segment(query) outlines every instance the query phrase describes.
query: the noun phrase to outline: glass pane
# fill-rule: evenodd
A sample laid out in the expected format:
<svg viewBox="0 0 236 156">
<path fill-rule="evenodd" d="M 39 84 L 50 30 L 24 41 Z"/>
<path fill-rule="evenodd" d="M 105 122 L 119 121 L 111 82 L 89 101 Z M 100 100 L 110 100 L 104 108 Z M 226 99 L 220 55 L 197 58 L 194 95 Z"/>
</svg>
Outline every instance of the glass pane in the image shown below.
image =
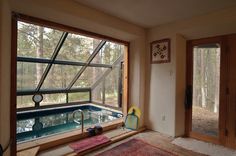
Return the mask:
<svg viewBox="0 0 236 156">
<path fill-rule="evenodd" d="M 89 101 L 89 92 L 79 92 L 77 93 L 69 93 L 68 98 L 70 103 L 71 102 L 78 102 L 85 101 Z"/>
<path fill-rule="evenodd" d="M 96 39 L 79 35 L 75 34 L 69 34 L 62 47 L 56 59 L 59 60 L 65 60 L 74 61 L 85 62 L 87 61 L 89 57 L 100 42 L 101 40 Z"/>
<path fill-rule="evenodd" d="M 108 68 L 94 67 L 87 67 L 80 77 L 73 86 L 73 88 L 78 88 L 89 87 L 99 79 L 107 69 Z"/>
<path fill-rule="evenodd" d="M 206 135 L 214 136 L 218 136 L 219 128 L 219 101 L 220 79 L 220 46 L 217 44 L 212 44 L 208 45 L 195 46 L 193 49 L 193 97 L 192 120 L 192 131 L 194 131 Z"/>
<path fill-rule="evenodd" d="M 102 103 L 103 101 L 103 93 L 102 89 L 103 83 L 102 81 L 99 85 L 92 90 L 92 100 L 93 102 Z"/>
<path fill-rule="evenodd" d="M 43 97 L 43 101 L 39 104 L 42 106 L 46 105 L 57 104 L 66 103 L 66 94 L 60 93 L 62 94 L 44 94 Z"/>
<path fill-rule="evenodd" d="M 22 62 L 17 62 L 17 90 L 34 89 L 36 89 L 37 86 L 45 69 L 47 65 L 47 64 L 34 63 Z"/>
<path fill-rule="evenodd" d="M 117 68 L 114 68 L 111 72 L 105 79 L 105 103 L 106 105 L 110 105 L 116 107 L 120 106 L 119 105 L 118 102 L 119 86 L 119 80 L 120 72 L 119 67 L 115 67 Z"/>
<path fill-rule="evenodd" d="M 17 51 L 17 56 L 21 56 L 39 58 L 51 58 L 52 55 L 57 44 L 58 43 L 63 32 L 53 29 L 36 25 L 18 21 L 18 32 Z"/>
<path fill-rule="evenodd" d="M 122 45 L 110 42 L 107 42 L 100 51 L 95 57 L 92 62 L 92 63 L 109 64 L 113 64 L 119 57 L 120 56 L 124 54 L 124 45 Z"/>
<path fill-rule="evenodd" d="M 64 88 L 68 87 L 69 83 L 71 83 L 72 79 L 73 79 L 80 69 L 82 67 L 77 66 L 63 65 L 53 65 L 50 70 L 42 86 L 43 89 L 57 89 Z"/>
<path fill-rule="evenodd" d="M 32 107 L 36 106 L 35 105 L 35 104 L 32 99 L 32 95 L 28 96 L 17 96 L 17 108 Z"/>
</svg>

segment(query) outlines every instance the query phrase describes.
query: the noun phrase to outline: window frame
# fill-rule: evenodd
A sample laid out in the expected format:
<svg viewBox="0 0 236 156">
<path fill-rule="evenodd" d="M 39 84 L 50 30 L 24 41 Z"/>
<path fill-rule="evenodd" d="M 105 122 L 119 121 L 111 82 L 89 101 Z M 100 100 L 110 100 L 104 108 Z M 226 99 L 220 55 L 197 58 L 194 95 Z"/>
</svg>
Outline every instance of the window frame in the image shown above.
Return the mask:
<svg viewBox="0 0 236 156">
<path fill-rule="evenodd" d="M 118 43 L 112 41 L 99 38 L 100 42 L 97 46 L 93 51 L 86 62 L 79 62 L 63 60 L 58 60 L 57 57 L 60 53 L 60 51 L 64 44 L 69 34 L 69 31 L 62 31 L 61 34 L 62 34 L 52 54 L 50 59 L 46 58 L 35 58 L 24 56 L 17 57 L 17 62 L 28 63 L 41 63 L 47 66 L 44 70 L 40 80 L 35 90 L 33 89 L 21 90 L 17 91 L 17 96 L 32 95 L 37 93 L 44 94 L 48 94 L 65 93 L 66 95 L 66 99 L 68 99 L 68 93 L 75 92 L 76 89 L 79 92 L 84 90 L 89 91 L 90 95 L 90 101 L 88 102 L 92 102 L 91 89 L 91 88 L 94 84 L 96 81 L 91 84 L 90 86 L 84 87 L 79 88 L 75 87 L 76 82 L 79 82 L 79 80 L 86 70 L 87 69 L 91 67 L 102 68 L 106 71 L 106 68 L 112 69 L 113 65 L 113 64 L 92 63 L 92 62 L 97 55 L 101 52 L 106 43 L 114 43 L 112 44 Z M 64 88 L 42 88 L 47 80 L 48 80 L 52 68 L 57 65 L 74 66 L 81 66 L 76 75 L 74 75 L 74 78 L 70 81 L 69 85 Z M 37 26 L 41 26 L 59 31 L 61 29 L 59 28 L 54 29 L 56 28 L 51 27 L 51 25 L 41 25 L 34 21 L 35 19 L 32 21 L 25 20 L 25 15 L 20 15 L 24 17 L 23 18 L 19 17 L 17 19 L 17 25 L 19 20 L 19 22 L 24 22 L 28 24 L 34 24 Z M 72 34 L 77 34 L 82 36 L 98 39 L 95 37 L 82 34 L 79 32 L 75 33 Z M 124 55 L 120 55 L 114 63 L 115 63 Z M 120 45 L 127 46 L 125 42 L 118 44 Z M 98 76 L 98 79 L 103 76 L 104 72 L 102 75 Z M 65 102 L 69 103 L 68 100 Z M 18 33 L 18 28 L 17 31 Z"/>
</svg>

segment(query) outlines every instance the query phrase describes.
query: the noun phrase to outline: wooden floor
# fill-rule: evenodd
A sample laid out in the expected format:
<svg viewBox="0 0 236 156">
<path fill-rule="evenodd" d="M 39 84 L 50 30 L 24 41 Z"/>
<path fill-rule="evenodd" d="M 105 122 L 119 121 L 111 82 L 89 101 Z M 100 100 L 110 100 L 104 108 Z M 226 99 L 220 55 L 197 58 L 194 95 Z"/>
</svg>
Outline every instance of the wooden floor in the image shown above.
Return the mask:
<svg viewBox="0 0 236 156">
<path fill-rule="evenodd" d="M 141 133 L 140 133 L 126 139 L 108 146 L 109 147 L 101 148 L 101 149 L 88 154 L 86 155 L 88 156 L 92 156 L 104 151 L 105 151 L 112 148 L 116 146 L 133 138 L 139 138 L 146 141 L 147 142 L 155 146 L 156 146 L 160 147 L 177 155 L 182 156 L 205 156 L 205 155 L 194 152 L 183 148 L 178 146 L 171 143 L 172 142 L 174 138 L 166 136 L 157 132 L 151 131 L 146 131 Z"/>
</svg>

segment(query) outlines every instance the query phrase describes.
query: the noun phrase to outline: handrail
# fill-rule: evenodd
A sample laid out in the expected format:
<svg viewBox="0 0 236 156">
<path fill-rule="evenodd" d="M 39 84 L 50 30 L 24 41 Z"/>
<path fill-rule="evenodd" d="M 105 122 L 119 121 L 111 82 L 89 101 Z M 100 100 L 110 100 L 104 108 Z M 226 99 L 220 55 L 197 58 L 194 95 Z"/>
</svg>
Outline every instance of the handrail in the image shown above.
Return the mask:
<svg viewBox="0 0 236 156">
<path fill-rule="evenodd" d="M 74 122 L 78 124 L 80 124 L 80 122 L 75 119 L 75 114 L 78 112 L 82 113 L 81 114 L 81 124 L 82 128 L 81 126 L 82 134 L 84 130 L 84 114 L 82 110 L 81 109 L 77 109 L 79 110 L 76 110 L 72 113 L 73 119 Z"/>
</svg>

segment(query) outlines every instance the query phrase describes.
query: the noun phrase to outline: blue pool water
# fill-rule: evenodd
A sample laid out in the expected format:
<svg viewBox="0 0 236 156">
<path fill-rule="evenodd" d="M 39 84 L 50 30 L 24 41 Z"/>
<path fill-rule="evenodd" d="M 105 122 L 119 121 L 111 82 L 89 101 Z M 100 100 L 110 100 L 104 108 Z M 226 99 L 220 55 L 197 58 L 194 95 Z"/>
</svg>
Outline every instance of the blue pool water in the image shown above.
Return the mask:
<svg viewBox="0 0 236 156">
<path fill-rule="evenodd" d="M 108 122 L 114 120 L 123 116 L 120 112 L 108 110 L 97 106 L 87 104 L 85 105 L 64 107 L 47 109 L 42 109 L 34 111 L 26 111 L 17 113 L 17 132 L 16 137 L 18 142 L 26 141 L 55 134 L 69 131 L 80 128 L 81 124 L 76 123 L 73 121 L 72 112 L 78 109 L 82 110 L 84 114 L 84 126 L 86 126 Z M 79 119 L 81 119 L 79 112 L 76 116 Z"/>
</svg>

